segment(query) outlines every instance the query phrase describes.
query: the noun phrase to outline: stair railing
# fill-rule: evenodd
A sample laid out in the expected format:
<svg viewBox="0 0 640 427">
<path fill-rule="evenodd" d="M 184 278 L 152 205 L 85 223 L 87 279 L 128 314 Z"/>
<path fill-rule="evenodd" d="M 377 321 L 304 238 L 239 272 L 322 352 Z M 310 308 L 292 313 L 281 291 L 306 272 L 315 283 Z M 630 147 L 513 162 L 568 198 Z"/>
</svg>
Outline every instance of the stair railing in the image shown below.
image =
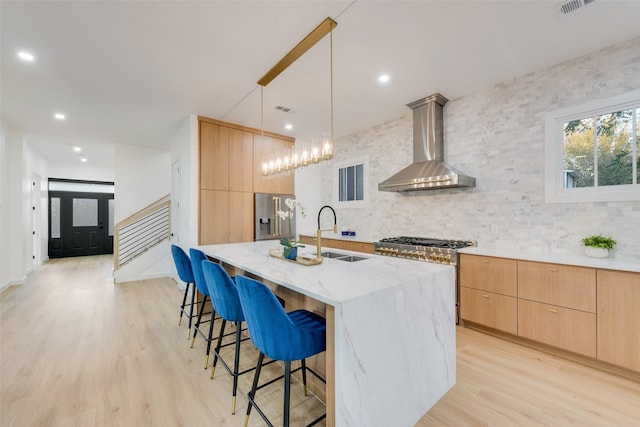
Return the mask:
<svg viewBox="0 0 640 427">
<path fill-rule="evenodd" d="M 170 195 L 167 195 L 162 198 L 154 202 L 123 220 L 117 223 L 114 228 L 114 271 L 127 264 L 170 237 L 171 215 L 171 204 Z"/>
</svg>

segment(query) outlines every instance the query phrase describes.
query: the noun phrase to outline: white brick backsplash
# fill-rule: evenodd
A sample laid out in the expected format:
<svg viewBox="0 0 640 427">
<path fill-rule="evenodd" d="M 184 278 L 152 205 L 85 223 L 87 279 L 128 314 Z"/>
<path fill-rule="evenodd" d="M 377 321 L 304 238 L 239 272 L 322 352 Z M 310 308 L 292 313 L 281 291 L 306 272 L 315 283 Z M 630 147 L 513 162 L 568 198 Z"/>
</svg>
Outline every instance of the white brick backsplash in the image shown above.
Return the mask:
<svg viewBox="0 0 640 427">
<path fill-rule="evenodd" d="M 586 102 L 595 98 L 605 98 L 640 88 L 640 37 L 603 50 L 507 81 L 474 94 L 450 101 L 444 111 L 445 162 L 477 179 L 477 188 L 455 189 L 398 194 L 378 191 L 378 184 L 412 162 L 412 114 L 408 109 L 406 116 L 335 141 L 335 161 L 343 161 L 368 153 L 370 165 L 370 203 L 367 209 L 337 209 L 338 222 L 356 230 L 358 239 L 371 240 L 400 235 L 477 240 L 479 247 L 525 249 L 546 253 L 582 253 L 581 238 L 589 234 L 600 233 L 614 237 L 619 243 L 613 254 L 615 258 L 640 262 L 640 201 L 626 202 L 544 204 L 544 117 L 546 112 Z M 331 205 L 333 198 L 333 162 L 324 162 L 321 175 L 321 203 Z M 430 94 L 417 92 L 416 99 Z"/>
</svg>

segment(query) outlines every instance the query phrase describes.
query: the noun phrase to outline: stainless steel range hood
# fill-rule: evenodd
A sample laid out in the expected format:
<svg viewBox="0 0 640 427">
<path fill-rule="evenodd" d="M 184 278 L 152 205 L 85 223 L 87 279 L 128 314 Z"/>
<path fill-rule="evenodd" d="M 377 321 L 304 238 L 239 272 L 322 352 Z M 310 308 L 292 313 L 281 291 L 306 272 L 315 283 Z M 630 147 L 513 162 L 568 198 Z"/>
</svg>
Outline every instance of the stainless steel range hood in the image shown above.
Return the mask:
<svg viewBox="0 0 640 427">
<path fill-rule="evenodd" d="M 475 187 L 475 178 L 466 175 L 444 163 L 443 130 L 443 107 L 449 100 L 437 93 L 406 105 L 413 110 L 413 163 L 378 185 L 379 191 L 403 192 L 466 187 Z"/>
</svg>

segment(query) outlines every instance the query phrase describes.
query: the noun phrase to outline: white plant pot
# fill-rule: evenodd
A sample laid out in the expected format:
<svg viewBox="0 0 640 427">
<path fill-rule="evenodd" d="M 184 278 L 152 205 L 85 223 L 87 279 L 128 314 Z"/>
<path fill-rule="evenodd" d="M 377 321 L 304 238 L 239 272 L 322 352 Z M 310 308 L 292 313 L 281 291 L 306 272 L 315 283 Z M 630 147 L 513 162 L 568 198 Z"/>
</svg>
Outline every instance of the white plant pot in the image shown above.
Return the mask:
<svg viewBox="0 0 640 427">
<path fill-rule="evenodd" d="M 604 248 L 594 247 L 585 246 L 585 255 L 590 257 L 599 258 L 607 258 L 609 254 L 609 250 Z"/>
</svg>

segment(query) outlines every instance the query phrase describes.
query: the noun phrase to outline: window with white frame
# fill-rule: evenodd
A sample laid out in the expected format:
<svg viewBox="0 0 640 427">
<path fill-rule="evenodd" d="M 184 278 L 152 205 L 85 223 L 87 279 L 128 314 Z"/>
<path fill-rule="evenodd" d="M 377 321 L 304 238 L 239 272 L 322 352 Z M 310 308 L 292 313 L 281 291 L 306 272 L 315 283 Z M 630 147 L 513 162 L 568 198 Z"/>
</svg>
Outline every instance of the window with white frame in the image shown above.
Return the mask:
<svg viewBox="0 0 640 427">
<path fill-rule="evenodd" d="M 549 203 L 568 202 L 623 201 L 640 200 L 640 91 L 634 91 L 626 94 L 552 112 L 546 115 L 545 179 L 545 201 Z"/>
<path fill-rule="evenodd" d="M 367 201 L 368 197 L 367 157 L 355 159 L 348 162 L 341 162 L 336 164 L 335 169 L 335 197 L 337 204 L 343 207 L 362 207 Z"/>
</svg>

